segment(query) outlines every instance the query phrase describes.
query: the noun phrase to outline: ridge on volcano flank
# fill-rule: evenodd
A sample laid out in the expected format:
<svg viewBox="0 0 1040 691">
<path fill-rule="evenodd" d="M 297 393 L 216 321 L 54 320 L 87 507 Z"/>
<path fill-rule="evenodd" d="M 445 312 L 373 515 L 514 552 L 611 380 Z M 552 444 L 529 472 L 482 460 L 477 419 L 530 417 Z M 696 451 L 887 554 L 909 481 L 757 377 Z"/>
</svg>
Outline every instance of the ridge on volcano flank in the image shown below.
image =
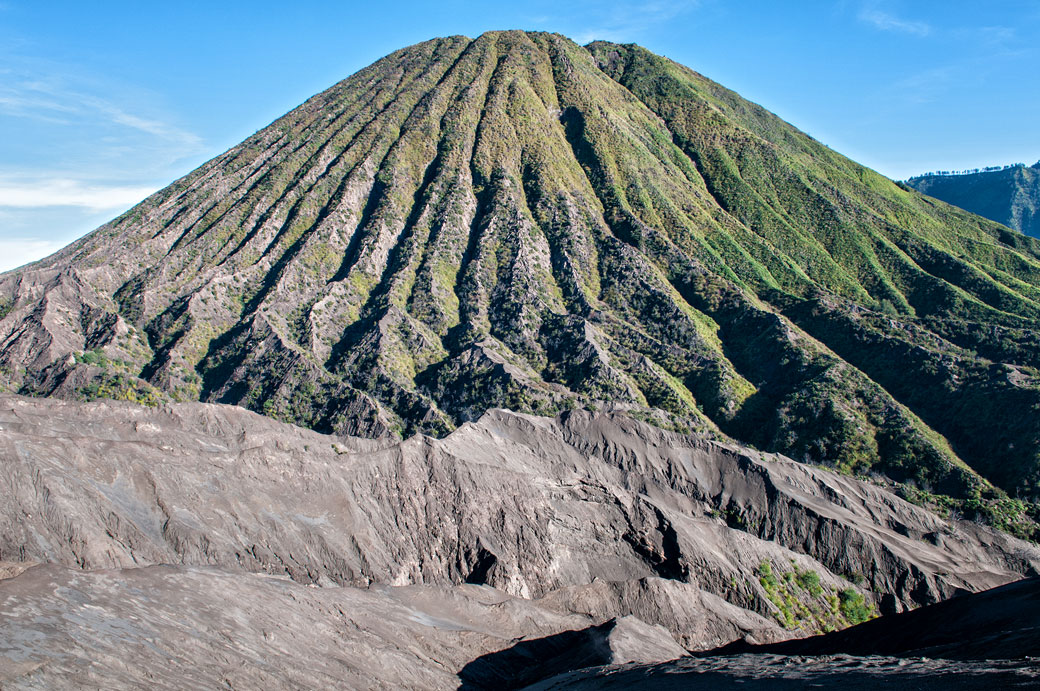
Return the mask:
<svg viewBox="0 0 1040 691">
<path fill-rule="evenodd" d="M 379 436 L 446 432 L 494 407 L 545 414 L 576 406 L 610 405 L 661 425 L 707 433 L 853 472 L 880 472 L 903 485 L 904 495 L 1030 534 L 1030 512 L 1040 492 L 1040 243 L 992 222 L 900 188 L 699 74 L 636 46 L 598 42 L 582 47 L 556 34 L 513 32 L 435 39 L 394 53 L 341 82 L 61 252 L 1 278 L 0 362 L 7 390 L 74 398 L 188 399 L 234 403 L 322 431 Z"/>
</svg>

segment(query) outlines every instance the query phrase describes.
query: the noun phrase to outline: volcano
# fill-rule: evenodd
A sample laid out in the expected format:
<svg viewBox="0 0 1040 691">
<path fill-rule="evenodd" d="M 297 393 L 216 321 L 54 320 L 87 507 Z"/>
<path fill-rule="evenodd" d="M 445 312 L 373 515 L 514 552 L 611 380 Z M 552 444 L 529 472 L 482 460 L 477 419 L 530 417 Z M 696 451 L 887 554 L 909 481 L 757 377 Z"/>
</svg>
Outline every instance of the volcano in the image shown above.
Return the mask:
<svg viewBox="0 0 1040 691">
<path fill-rule="evenodd" d="M 1037 544 L 1040 462 L 1040 241 L 905 188 L 845 158 L 773 115 L 681 65 L 632 45 L 574 43 L 560 35 L 514 31 L 435 39 L 394 53 L 329 89 L 60 253 L 0 277 L 0 685 L 185 688 L 595 688 L 607 683 L 735 688 L 804 685 L 1032 688 L 1036 678 Z"/>
<path fill-rule="evenodd" d="M 1040 472 L 1040 241 L 909 190 L 840 155 L 763 109 L 697 73 L 637 46 L 598 42 L 582 47 L 557 34 L 510 31 L 435 39 L 395 52 L 323 92 L 249 138 L 58 253 L 0 277 L 0 377 L 7 392 L 72 399 L 118 398 L 141 402 L 197 401 L 235 404 L 324 433 L 398 439 L 419 433 L 440 437 L 494 408 L 550 416 L 572 409 L 601 410 L 890 482 L 909 500 L 979 518 L 1025 536 L 1032 535 Z"/>
</svg>

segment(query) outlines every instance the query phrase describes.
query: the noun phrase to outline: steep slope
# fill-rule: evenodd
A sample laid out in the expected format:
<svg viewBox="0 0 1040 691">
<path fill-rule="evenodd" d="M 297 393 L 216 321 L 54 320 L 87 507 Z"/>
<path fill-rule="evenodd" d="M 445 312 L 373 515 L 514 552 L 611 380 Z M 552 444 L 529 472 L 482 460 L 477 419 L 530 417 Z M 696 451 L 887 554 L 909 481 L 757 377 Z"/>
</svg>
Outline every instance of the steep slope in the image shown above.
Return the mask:
<svg viewBox="0 0 1040 691">
<path fill-rule="evenodd" d="M 905 183 L 918 191 L 1003 224 L 1032 237 L 1040 237 L 1040 162 L 1030 167 L 1020 164 L 997 170 L 987 170 L 961 174 L 927 174 L 911 178 Z"/>
<path fill-rule="evenodd" d="M 812 687 L 852 689 L 903 688 L 943 690 L 988 688 L 1035 689 L 1040 670 L 1035 656 L 1040 638 L 1036 625 L 1040 596 L 1040 580 L 1033 578 L 980 593 L 967 595 L 896 616 L 881 618 L 828 635 L 761 646 L 736 644 L 700 655 L 659 663 L 624 663 L 561 673 L 530 688 L 544 690 L 619 688 L 695 689 L 793 689 Z"/>
<path fill-rule="evenodd" d="M 1036 500 L 1040 487 L 1040 242 L 908 191 L 831 151 L 760 108 L 679 65 L 634 46 L 594 43 L 585 49 L 557 35 L 496 31 L 477 38 L 441 38 L 399 51 L 348 78 L 52 258 L 0 277 L 6 315 L 0 323 L 0 363 L 8 390 L 73 398 L 111 397 L 153 402 L 166 398 L 234 403 L 319 430 L 379 437 L 426 432 L 439 436 L 497 406 L 537 414 L 610 403 L 667 427 L 701 432 L 853 472 L 886 474 L 916 501 L 934 501 L 1028 535 L 1035 527 L 1023 504 L 1001 490 Z"/>
</svg>

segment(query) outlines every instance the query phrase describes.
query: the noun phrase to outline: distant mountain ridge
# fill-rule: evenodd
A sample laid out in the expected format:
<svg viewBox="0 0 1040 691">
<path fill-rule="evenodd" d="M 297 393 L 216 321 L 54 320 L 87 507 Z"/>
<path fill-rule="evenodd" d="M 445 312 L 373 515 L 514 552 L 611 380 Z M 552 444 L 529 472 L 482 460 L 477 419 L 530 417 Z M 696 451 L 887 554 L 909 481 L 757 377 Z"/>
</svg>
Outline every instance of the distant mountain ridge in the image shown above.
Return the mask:
<svg viewBox="0 0 1040 691">
<path fill-rule="evenodd" d="M 998 222 L 1033 237 L 1040 237 L 1040 161 L 1028 168 L 1025 164 L 954 173 L 928 173 L 908 179 L 906 184 L 923 193 Z"/>
<path fill-rule="evenodd" d="M 0 383 L 11 392 L 78 399 L 195 400 L 236 404 L 321 431 L 379 437 L 446 434 L 494 407 L 549 416 L 573 408 L 602 408 L 856 473 L 873 473 L 903 484 L 904 495 L 1031 535 L 1040 478 L 1040 241 L 904 188 L 836 153 L 765 110 L 691 70 L 637 46 L 598 42 L 582 47 L 556 34 L 509 31 L 436 39 L 397 51 L 323 92 L 238 145 L 52 257 L 0 277 Z"/>
</svg>

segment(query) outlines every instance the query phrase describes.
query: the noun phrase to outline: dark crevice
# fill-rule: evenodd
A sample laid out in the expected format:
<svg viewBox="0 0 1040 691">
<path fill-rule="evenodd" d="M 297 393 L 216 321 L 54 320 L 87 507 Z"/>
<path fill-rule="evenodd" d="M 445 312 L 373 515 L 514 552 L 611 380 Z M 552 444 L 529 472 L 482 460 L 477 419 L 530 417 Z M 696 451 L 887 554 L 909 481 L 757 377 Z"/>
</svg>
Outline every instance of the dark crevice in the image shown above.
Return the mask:
<svg viewBox="0 0 1040 691">
<path fill-rule="evenodd" d="M 346 279 L 359 257 L 361 241 L 364 235 L 364 231 L 381 202 L 387 188 L 386 183 L 380 180 L 377 175 L 367 196 L 365 205 L 349 241 L 340 267 L 329 283 L 337 283 Z"/>
<path fill-rule="evenodd" d="M 465 578 L 464 583 L 471 584 L 483 585 L 488 583 L 488 576 L 497 563 L 497 556 L 481 546 L 478 551 L 469 572 Z"/>
<path fill-rule="evenodd" d="M 249 232 L 245 234 L 232 251 L 227 253 L 221 264 L 225 263 L 244 249 L 262 229 L 267 222 L 280 208 L 288 197 L 297 191 L 300 182 L 310 170 L 311 164 L 330 142 L 351 124 L 347 123 L 309 157 L 307 161 L 296 170 L 293 180 L 288 183 L 276 200 L 269 205 L 253 224 Z M 350 142 L 341 150 L 327 168 L 326 172 L 334 168 L 351 149 L 352 145 L 365 133 L 369 125 L 397 100 L 393 98 L 386 106 L 370 119 L 352 135 Z M 294 205 L 306 198 L 306 194 L 322 179 L 320 175 L 310 186 L 307 191 L 301 194 Z M 280 231 L 264 251 L 264 256 L 274 246 L 280 235 Z M 282 228 L 286 228 L 286 223 L 282 223 Z M 348 174 L 344 179 L 350 179 Z M 270 175 L 273 169 L 265 177 Z"/>
<path fill-rule="evenodd" d="M 249 314 L 255 311 L 277 285 L 285 268 L 305 244 L 310 234 L 332 211 L 350 178 L 347 174 L 325 203 L 312 223 L 300 231 L 300 235 L 280 257 L 266 275 L 262 286 L 243 309 L 243 314 Z M 380 180 L 378 171 L 361 217 L 348 245 L 344 261 L 331 282 L 343 280 L 356 261 L 363 232 L 383 197 L 386 187 Z M 299 196 L 288 213 L 280 229 L 265 251 L 265 255 L 275 246 L 294 221 L 300 205 L 307 200 L 307 194 L 321 180 L 320 176 L 310 184 L 310 188 Z M 421 102 L 420 97 L 402 121 L 406 122 Z M 344 149 L 327 168 L 334 168 L 346 151 Z M 385 165 L 386 159 L 393 149 L 392 144 L 387 150 L 380 165 L 380 169 Z M 379 114 L 399 101 L 404 94 L 400 93 Z M 362 131 L 380 115 L 376 114 L 364 127 Z M 312 159 L 320 153 L 321 149 L 312 155 Z M 417 80 L 429 72 L 424 72 Z M 261 222 L 254 228 L 259 229 Z"/>
<path fill-rule="evenodd" d="M 423 209 L 422 201 L 440 166 L 439 155 L 427 165 L 422 181 L 413 194 L 413 203 L 411 211 L 389 257 L 379 284 L 372 290 L 360 312 L 359 318 L 346 329 L 333 349 L 325 365 L 331 371 L 337 370 L 344 354 L 350 352 L 385 314 L 388 307 L 384 298 L 389 294 L 393 277 L 397 274 L 401 264 L 407 261 L 407 236 L 413 229 Z M 357 254 L 357 247 L 348 247 L 348 257 Z M 366 203 L 366 211 L 370 217 L 372 212 Z M 355 245 L 354 240 L 359 234 L 355 233 L 350 245 Z"/>
<path fill-rule="evenodd" d="M 264 159 L 255 169 L 233 188 L 226 196 L 222 195 L 189 225 L 184 230 L 167 252 L 167 257 L 184 245 L 199 237 L 221 220 L 232 210 L 241 205 L 246 205 L 254 191 L 266 180 L 270 178 L 279 165 L 271 162 L 285 149 L 290 148 L 292 139 L 285 134 L 276 140 L 275 144 L 282 142 L 280 146 L 268 155 Z M 231 256 L 238 252 L 263 224 L 277 206 L 294 187 L 291 182 L 283 191 L 282 195 L 269 206 L 244 240 L 227 256 Z M 230 197 L 247 185 L 245 196 L 239 195 L 238 200 L 227 208 L 214 220 L 201 229 L 195 228 L 213 209 L 217 208 L 223 199 Z M 287 160 L 296 152 L 306 147 L 309 142 L 308 137 L 301 137 L 298 144 L 283 160 Z M 265 171 L 254 179 L 254 175 L 261 171 Z M 295 180 L 300 178 L 298 169 Z M 256 202 L 261 200 L 257 197 Z"/>
<path fill-rule="evenodd" d="M 360 313 L 362 317 L 371 316 L 381 307 L 380 303 L 391 290 L 393 277 L 410 261 L 407 255 L 415 238 L 416 225 L 423 212 L 434 200 L 430 190 L 438 174 L 444 171 L 444 153 L 438 148 L 432 159 L 426 165 L 421 179 L 412 196 L 412 201 L 408 216 L 391 250 L 380 281 L 370 294 Z M 437 91 L 454 73 L 456 69 L 473 44 L 472 40 L 458 55 L 426 95 L 419 100 L 405 121 L 406 125 L 426 100 L 432 98 Z M 439 120 L 442 124 L 445 113 L 452 105 L 450 99 L 445 105 L 445 111 L 440 114 Z M 346 279 L 342 267 L 333 281 Z M 369 219 L 375 210 L 366 204 L 366 211 Z M 439 141 L 441 129 L 439 129 L 433 141 Z M 392 146 L 386 155 L 393 152 Z"/>
<path fill-rule="evenodd" d="M 198 363 L 196 370 L 201 376 L 202 382 L 199 400 L 204 401 L 212 400 L 214 393 L 225 386 L 236 369 L 247 356 L 241 349 L 232 351 L 231 346 L 245 335 L 253 327 L 253 319 L 241 322 L 211 341 L 207 353 Z M 220 402 L 237 402 L 243 400 L 253 384 L 243 379 L 231 390 L 226 391 Z"/>
<path fill-rule="evenodd" d="M 1015 488 L 1013 478 L 1022 478 L 1021 466 L 1028 466 L 1032 455 L 1030 445 L 1015 441 L 1040 438 L 1040 429 L 1034 416 L 1007 419 L 1002 415 L 985 419 L 978 410 L 1000 410 L 1005 407 L 1016 410 L 1038 409 L 1040 398 L 1035 390 L 1016 386 L 1009 381 L 1001 368 L 991 368 L 968 361 L 955 351 L 945 350 L 935 352 L 906 340 L 873 329 L 866 323 L 835 312 L 822 301 L 796 305 L 784 312 L 786 316 L 880 386 L 894 399 L 915 413 L 930 427 L 946 437 L 957 455 L 995 484 L 1012 493 L 1018 490 L 1029 491 L 1029 487 Z M 945 395 L 939 400 L 932 394 L 936 390 L 945 390 Z"/>
<path fill-rule="evenodd" d="M 657 507 L 653 507 L 657 523 L 656 529 L 660 537 L 661 547 L 659 551 L 653 542 L 634 530 L 633 526 L 629 522 L 629 530 L 622 537 L 659 577 L 672 580 L 689 581 L 689 567 L 682 562 L 682 553 L 678 541 L 677 533 L 671 523 Z"/>
<path fill-rule="evenodd" d="M 604 208 L 604 221 L 615 242 L 620 242 L 640 252 L 644 233 L 641 223 L 628 212 L 620 208 L 619 202 L 613 193 L 604 190 L 605 173 L 601 171 L 599 160 L 585 133 L 586 126 L 584 116 L 577 108 L 571 106 L 563 111 L 561 118 L 568 141 L 594 192 Z M 705 407 L 703 411 L 715 424 L 726 423 L 725 416 L 719 413 L 721 401 L 717 401 L 717 371 L 721 365 L 707 367 L 700 365 L 681 369 L 660 360 L 658 353 L 648 348 L 635 345 L 634 350 L 659 365 L 669 374 L 678 378 Z M 601 258 L 599 270 L 603 285 L 609 285 L 616 280 L 617 269 L 615 263 L 603 260 L 618 254 L 618 248 L 605 247 L 608 238 L 600 238 L 599 253 Z M 679 290 L 679 297 L 696 309 L 704 311 L 698 303 L 691 302 L 687 295 Z M 702 358 L 690 352 L 687 357 L 695 360 Z M 688 359 L 686 365 L 694 364 Z"/>
<path fill-rule="evenodd" d="M 367 197 L 364 209 L 346 250 L 343 261 L 338 271 L 329 283 L 341 282 L 347 278 L 360 257 L 361 242 L 374 215 L 379 208 L 389 186 L 381 177 L 388 158 L 393 151 L 392 143 L 383 154 L 374 176 L 373 186 Z M 405 124 L 412 116 L 423 102 L 423 98 L 419 98 L 402 120 Z M 444 79 L 449 71 L 457 65 L 463 51 L 459 55 L 438 79 L 438 84 Z M 399 94 L 395 102 L 404 94 Z M 423 77 L 429 72 L 424 72 Z"/>
<path fill-rule="evenodd" d="M 564 127 L 566 138 L 590 185 L 604 209 L 604 222 L 614 236 L 635 249 L 641 249 L 641 233 L 635 220 L 626 212 L 619 210 L 619 200 L 611 193 L 604 192 L 604 183 L 607 177 L 593 146 L 586 136 L 585 115 L 576 106 L 569 106 L 563 110 L 560 120 Z"/>
<path fill-rule="evenodd" d="M 211 204 L 189 224 L 185 226 L 180 236 L 172 244 L 166 254 L 167 257 L 180 248 L 199 238 L 226 218 L 231 212 L 240 207 L 248 207 L 250 195 L 260 182 L 268 177 L 275 164 L 271 163 L 282 151 L 290 146 L 291 139 L 284 134 L 273 143 L 283 142 L 274 151 L 267 154 L 259 164 L 227 193 L 217 196 Z M 226 199 L 236 199 L 212 221 L 200 228 L 196 227 Z M 300 144 L 294 151 L 302 149 L 305 144 Z M 267 167 L 267 171 L 257 176 L 256 175 Z M 242 189 L 246 194 L 238 194 Z"/>
<path fill-rule="evenodd" d="M 441 245 L 441 235 L 444 231 L 445 223 L 442 218 L 432 227 L 417 268 L 416 275 L 421 275 L 431 261 L 435 261 L 436 252 L 432 249 Z M 460 100 L 461 93 L 473 87 L 471 82 L 455 90 L 452 101 L 443 113 L 439 123 L 439 131 L 444 133 L 449 115 L 454 114 L 459 115 L 463 110 L 464 101 Z M 457 67 L 477 46 L 477 41 L 473 40 L 467 46 L 450 72 L 454 72 Z M 468 139 L 467 151 L 463 152 L 463 156 L 466 160 L 471 161 L 476 145 L 477 137 L 475 131 L 472 139 Z M 446 192 L 441 203 L 441 208 L 448 207 L 455 192 L 455 188 L 452 184 Z M 414 285 L 406 301 L 410 312 L 414 303 L 416 294 Z M 462 270 L 462 261 L 460 256 L 460 265 L 456 275 L 456 282 Z M 439 156 L 444 157 L 447 149 L 441 148 L 438 152 Z M 481 119 L 478 115 L 478 127 Z M 444 147 L 443 140 L 439 146 Z"/>
<path fill-rule="evenodd" d="M 539 226 L 549 245 L 552 279 L 560 290 L 564 298 L 564 305 L 568 313 L 587 316 L 592 308 L 577 282 L 574 265 L 565 245 L 567 229 L 559 230 L 552 219 L 544 221 L 540 220 L 542 213 L 536 214 L 532 209 L 532 205 L 536 208 L 549 205 L 541 193 L 538 178 L 530 165 L 524 165 L 522 173 L 525 207 Z"/>
<path fill-rule="evenodd" d="M 369 314 L 380 306 L 382 299 L 389 294 L 393 278 L 409 260 L 408 253 L 415 238 L 416 225 L 426 206 L 433 201 L 428 193 L 433 182 L 443 166 L 440 152 L 425 167 L 422 179 L 414 192 L 410 211 L 401 230 L 390 252 L 387 263 L 378 285 L 372 291 L 366 304 L 361 311 L 362 315 Z"/>
</svg>

